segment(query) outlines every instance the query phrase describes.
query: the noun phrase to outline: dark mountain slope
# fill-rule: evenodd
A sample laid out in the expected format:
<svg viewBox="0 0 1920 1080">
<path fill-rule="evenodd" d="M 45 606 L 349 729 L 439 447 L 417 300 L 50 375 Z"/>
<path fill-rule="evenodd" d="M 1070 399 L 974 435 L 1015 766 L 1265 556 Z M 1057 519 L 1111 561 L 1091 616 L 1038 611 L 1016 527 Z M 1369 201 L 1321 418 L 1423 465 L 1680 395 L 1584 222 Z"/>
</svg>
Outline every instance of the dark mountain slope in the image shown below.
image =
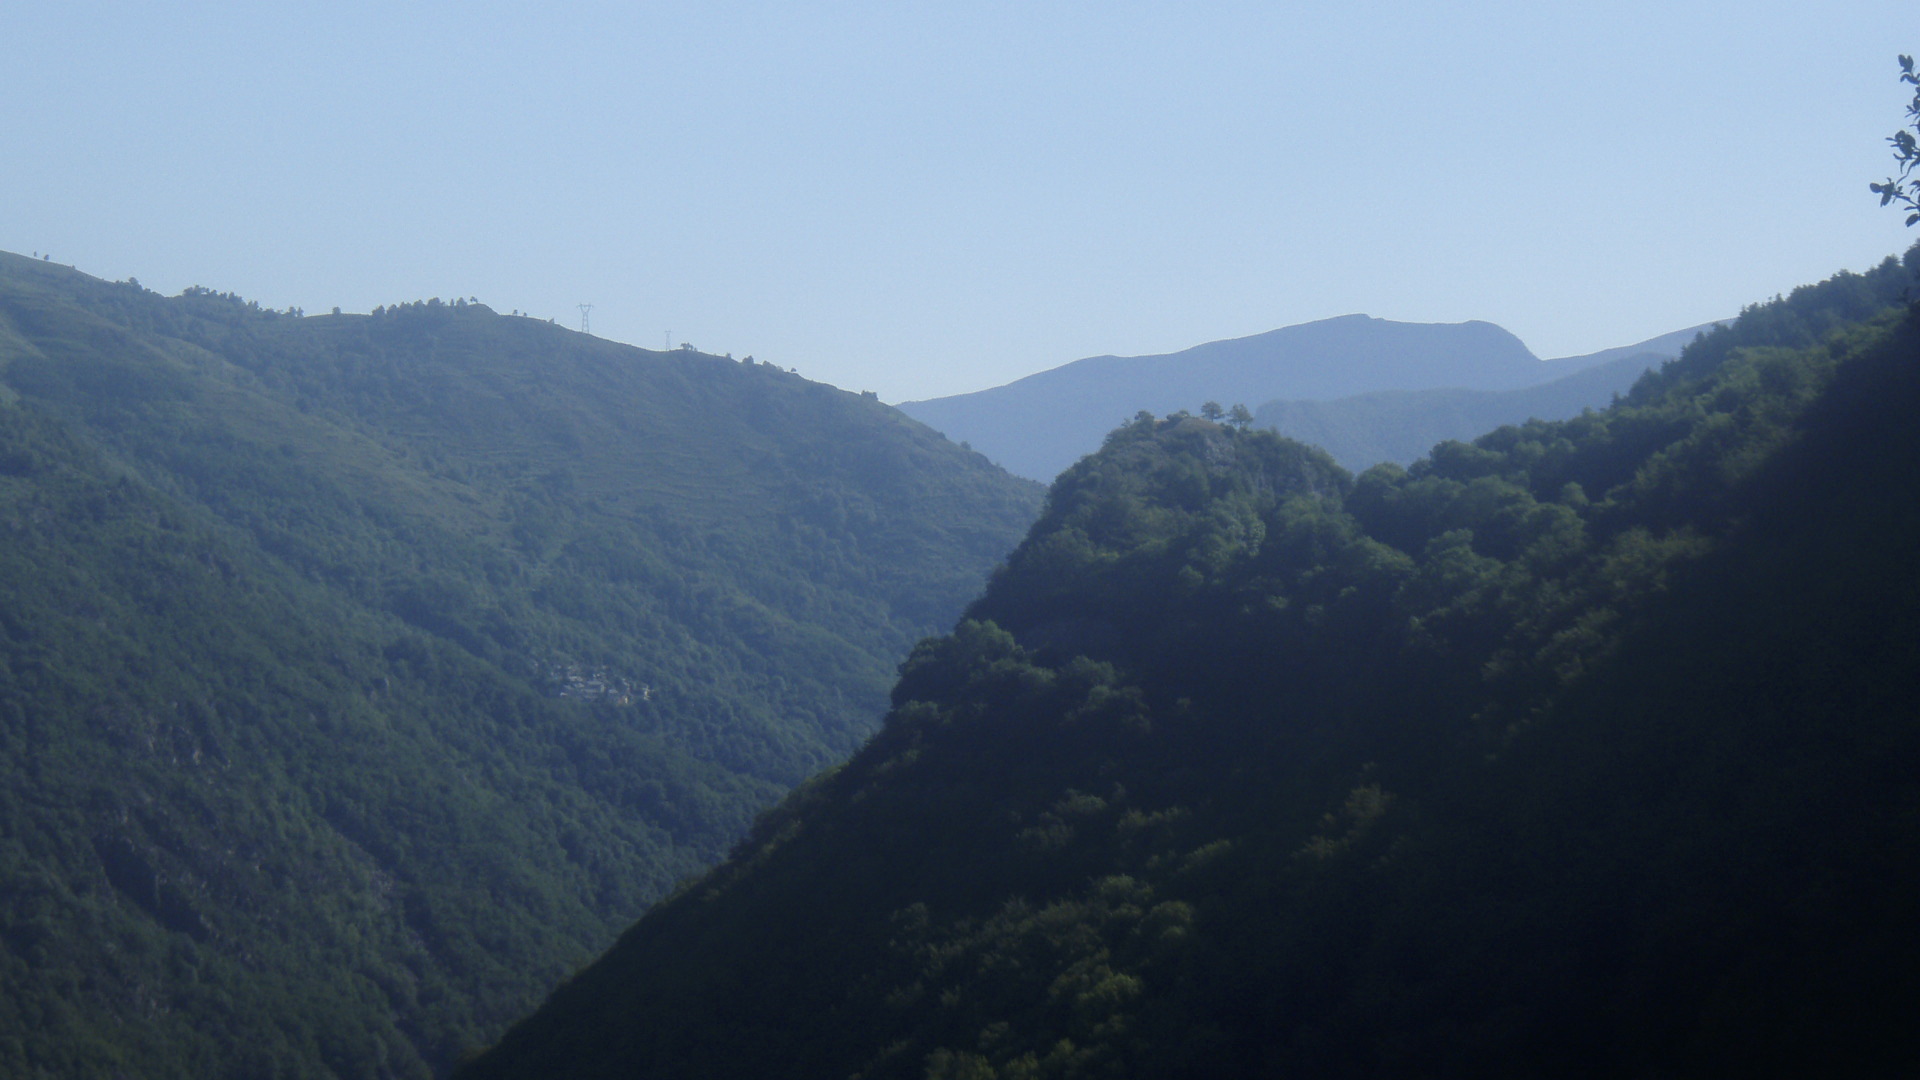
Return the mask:
<svg viewBox="0 0 1920 1080">
<path fill-rule="evenodd" d="M 712 861 L 780 789 L 857 746 L 884 705 L 890 669 L 913 641 L 952 619 L 1035 511 L 1039 492 L 872 400 L 713 356 L 647 353 L 466 304 L 417 303 L 367 316 L 296 317 L 198 290 L 171 299 L 12 256 L 0 256 L 0 878 L 0 1073 L 11 1076 L 422 1076 L 486 1040 L 682 876 Z"/>
<path fill-rule="evenodd" d="M 1129 424 L 1057 481 L 1042 519 L 953 636 L 924 643 L 904 667 L 885 729 L 846 766 L 796 791 L 720 869 L 659 907 L 462 1076 L 803 1076 L 1650 1075 L 1831 1070 L 1887 1076 L 1904 1068 L 1920 941 L 1904 908 L 1919 878 L 1920 786 L 1904 767 L 1920 749 L 1908 684 L 1920 658 L 1920 581 L 1910 559 L 1920 511 L 1909 477 L 1920 397 L 1920 329 L 1900 299 L 1911 274 L 1892 262 L 1751 310 L 1604 412 L 1511 428 L 1352 480 L 1316 450 L 1190 418 Z"/>
</svg>

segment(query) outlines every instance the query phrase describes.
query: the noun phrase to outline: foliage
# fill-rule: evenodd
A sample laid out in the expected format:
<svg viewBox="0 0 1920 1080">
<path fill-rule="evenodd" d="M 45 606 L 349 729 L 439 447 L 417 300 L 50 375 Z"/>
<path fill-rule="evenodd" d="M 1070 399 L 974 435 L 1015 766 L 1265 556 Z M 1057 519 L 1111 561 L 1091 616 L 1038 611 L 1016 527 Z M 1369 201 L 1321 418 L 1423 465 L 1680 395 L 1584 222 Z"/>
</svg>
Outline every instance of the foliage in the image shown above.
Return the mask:
<svg viewBox="0 0 1920 1080">
<path fill-rule="evenodd" d="M 1915 168 L 1920 166 L 1920 142 L 1916 142 L 1915 134 L 1920 134 L 1920 75 L 1915 74 L 1913 57 L 1903 54 L 1898 59 L 1902 71 L 1901 82 L 1915 86 L 1914 96 L 1905 111 L 1913 131 L 1899 130 L 1887 140 L 1893 147 L 1895 161 L 1899 168 L 1897 177 L 1891 177 L 1883 183 L 1870 184 L 1870 189 L 1881 196 L 1881 207 L 1897 202 L 1909 212 L 1904 224 L 1910 227 L 1920 222 L 1920 188 L 1909 189 L 1907 182 Z"/>
<path fill-rule="evenodd" d="M 884 729 L 846 765 L 805 785 L 757 823 L 730 861 L 662 904 L 461 1075 L 464 1080 L 511 1076 L 1193 1077 L 1227 1075 L 1633 1075 L 1840 1070 L 1876 1075 L 1903 1068 L 1920 943 L 1901 901 L 1919 884 L 1920 784 L 1902 768 L 1920 748 L 1907 699 L 1920 650 L 1920 583 L 1910 561 L 1920 510 L 1906 472 L 1920 447 L 1920 326 L 1898 297 L 1905 277 L 1893 263 L 1754 307 L 1603 412 L 1517 426 L 1352 478 L 1316 449 L 1194 417 L 1137 417 L 1057 480 L 1040 519 L 952 634 L 922 643 L 902 667 Z"/>
<path fill-rule="evenodd" d="M 692 353 L 650 354 L 461 302 L 398 305 L 369 316 L 297 317 L 199 288 L 171 298 L 0 255 L 0 799 L 0 1075 L 427 1076 L 489 1039 L 681 878 L 712 862 L 786 786 L 849 753 L 884 708 L 889 669 L 917 638 L 949 624 L 1036 510 L 1039 493 L 877 403 L 773 370 Z"/>
</svg>

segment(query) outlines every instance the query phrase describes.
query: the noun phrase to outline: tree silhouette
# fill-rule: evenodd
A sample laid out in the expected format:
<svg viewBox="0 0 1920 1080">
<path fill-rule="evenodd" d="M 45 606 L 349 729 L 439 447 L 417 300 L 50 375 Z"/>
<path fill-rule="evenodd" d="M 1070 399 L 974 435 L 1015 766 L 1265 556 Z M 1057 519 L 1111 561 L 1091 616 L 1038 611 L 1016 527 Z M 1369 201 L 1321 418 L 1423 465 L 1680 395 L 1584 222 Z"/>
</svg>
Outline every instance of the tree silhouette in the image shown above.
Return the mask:
<svg viewBox="0 0 1920 1080">
<path fill-rule="evenodd" d="M 1920 142 L 1916 142 L 1915 133 L 1920 133 L 1920 77 L 1915 74 L 1913 57 L 1903 54 L 1897 58 L 1902 71 L 1901 82 L 1915 86 L 1914 96 L 1905 111 L 1912 131 L 1901 129 L 1886 140 L 1893 146 L 1895 159 L 1900 168 L 1897 178 L 1891 176 L 1886 182 L 1870 184 L 1871 191 L 1880 195 L 1882 207 L 1897 202 L 1909 212 L 1904 224 L 1910 227 L 1920 221 L 1920 181 L 1909 186 L 1908 181 L 1916 168 L 1920 166 Z"/>
</svg>

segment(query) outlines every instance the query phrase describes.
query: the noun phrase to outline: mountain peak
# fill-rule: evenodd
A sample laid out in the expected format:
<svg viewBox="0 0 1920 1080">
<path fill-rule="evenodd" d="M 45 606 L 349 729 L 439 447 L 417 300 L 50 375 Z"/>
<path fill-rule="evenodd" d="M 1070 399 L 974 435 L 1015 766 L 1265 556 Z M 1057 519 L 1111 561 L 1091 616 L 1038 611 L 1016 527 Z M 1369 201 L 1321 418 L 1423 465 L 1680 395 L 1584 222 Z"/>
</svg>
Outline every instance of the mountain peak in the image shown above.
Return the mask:
<svg viewBox="0 0 1920 1080">
<path fill-rule="evenodd" d="M 1406 323 L 1353 313 L 1242 337 L 1206 343 L 1170 354 L 1090 357 L 977 393 L 903 404 L 901 410 L 957 440 L 965 440 L 1016 474 L 1047 480 L 1098 445 L 1105 432 L 1140 411 L 1163 413 L 1198 408 L 1205 400 L 1256 405 L 1279 398 L 1318 400 L 1379 390 L 1440 388 L 1507 389 L 1528 385 L 1546 376 L 1539 359 L 1514 335 L 1491 322 Z"/>
</svg>

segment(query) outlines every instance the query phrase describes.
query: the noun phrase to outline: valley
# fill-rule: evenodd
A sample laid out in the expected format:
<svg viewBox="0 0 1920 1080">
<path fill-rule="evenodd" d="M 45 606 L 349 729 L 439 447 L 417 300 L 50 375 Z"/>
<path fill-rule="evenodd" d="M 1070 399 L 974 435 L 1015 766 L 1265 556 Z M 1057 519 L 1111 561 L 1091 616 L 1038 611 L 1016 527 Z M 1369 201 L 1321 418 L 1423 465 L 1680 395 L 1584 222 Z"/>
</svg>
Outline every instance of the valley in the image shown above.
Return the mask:
<svg viewBox="0 0 1920 1080">
<path fill-rule="evenodd" d="M 1915 661 L 1911 484 L 1916 252 L 1748 309 L 1678 351 L 1600 353 L 1560 380 L 1482 391 L 1400 389 L 1261 409 L 1373 454 L 1438 407 L 1473 425 L 1520 401 L 1537 417 L 1361 469 L 1265 428 L 1141 410 L 1043 489 L 874 399 L 724 356 L 639 350 L 461 300 L 307 317 L 196 288 L 174 297 L 0 255 L 0 632 L 0 1070 L 24 1077 L 843 1076 L 1539 1075 L 1575 1052 L 1602 1074 L 1825 1060 L 1839 1031 L 1859 1072 L 1891 1062 L 1913 942 L 1889 897 L 1913 885 L 1903 675 Z M 1611 379 L 1611 405 L 1537 419 L 1562 382 Z"/>
</svg>

